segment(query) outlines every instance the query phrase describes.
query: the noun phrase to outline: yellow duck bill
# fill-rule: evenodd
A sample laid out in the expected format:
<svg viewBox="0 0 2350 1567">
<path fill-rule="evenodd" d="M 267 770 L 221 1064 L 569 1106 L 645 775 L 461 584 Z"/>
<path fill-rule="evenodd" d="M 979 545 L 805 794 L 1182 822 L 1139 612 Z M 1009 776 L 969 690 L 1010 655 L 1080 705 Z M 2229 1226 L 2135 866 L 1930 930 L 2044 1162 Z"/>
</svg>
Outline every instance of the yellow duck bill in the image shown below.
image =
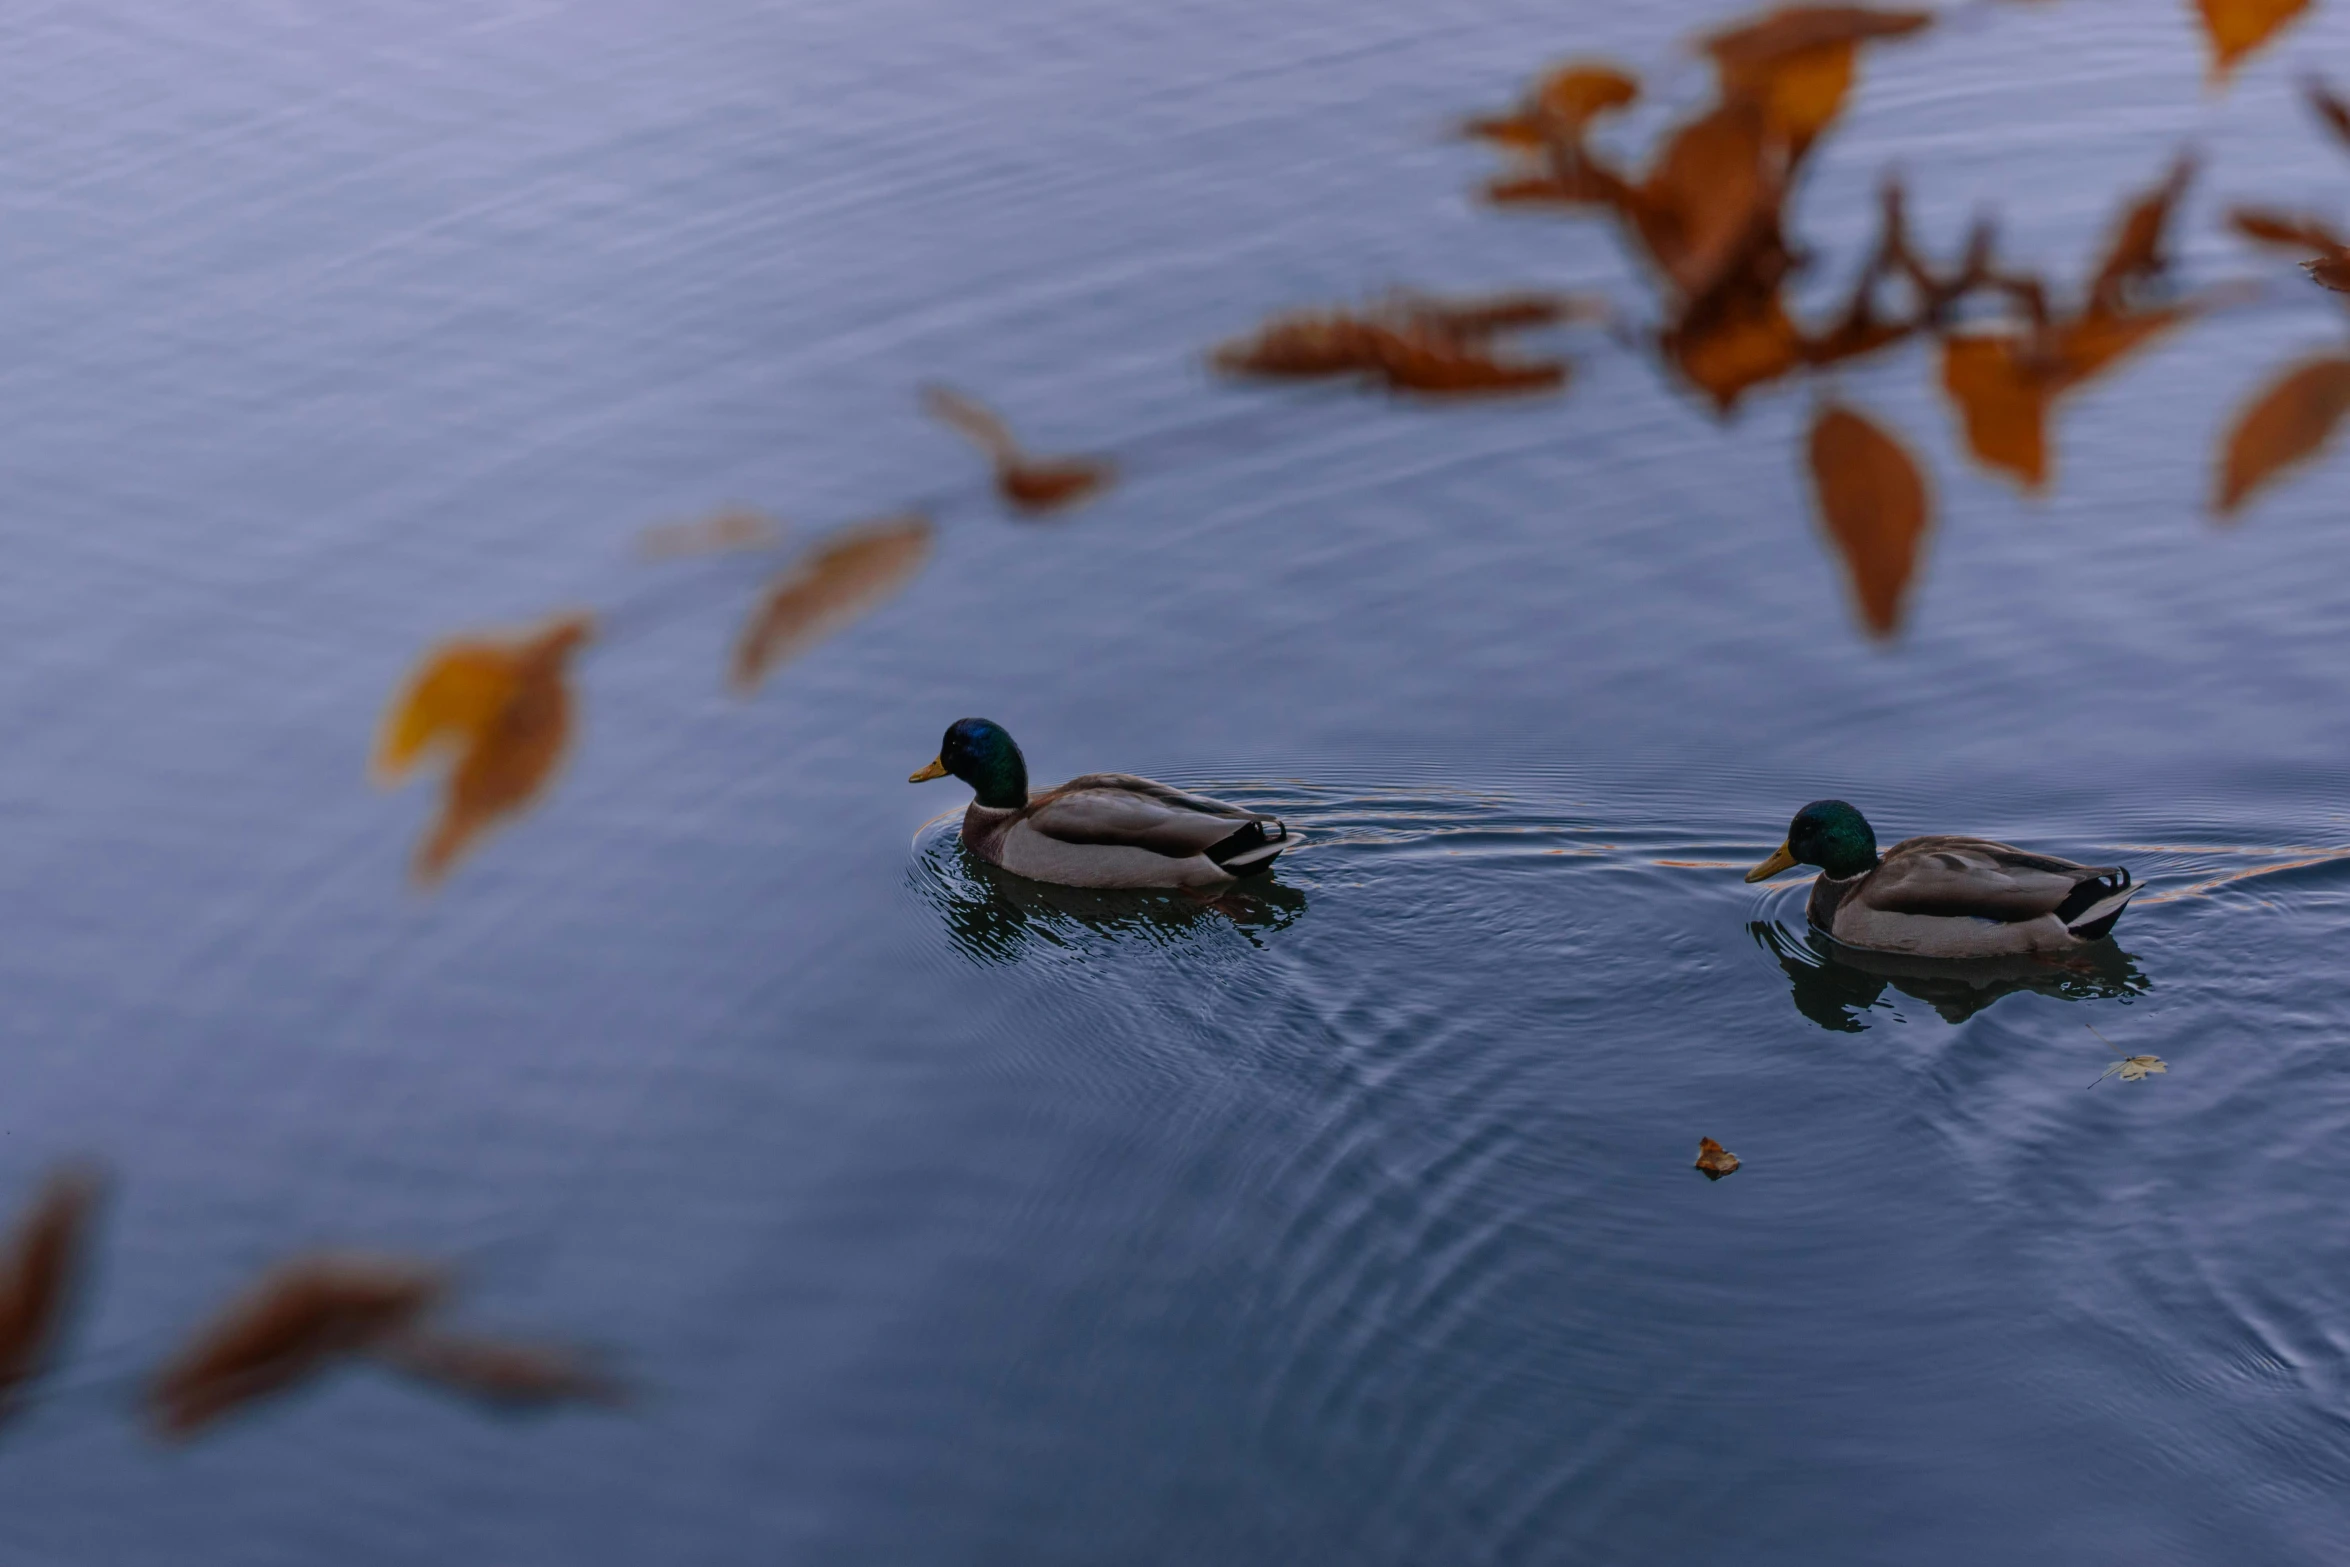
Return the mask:
<svg viewBox="0 0 2350 1567">
<path fill-rule="evenodd" d="M 908 782 L 915 783 L 929 781 L 948 776 L 949 771 L 940 758 L 935 758 L 921 770 L 909 775 Z"/>
<path fill-rule="evenodd" d="M 1749 883 L 1764 881 L 1798 863 L 1784 842 L 1768 859 L 1745 873 L 1744 880 Z"/>
</svg>

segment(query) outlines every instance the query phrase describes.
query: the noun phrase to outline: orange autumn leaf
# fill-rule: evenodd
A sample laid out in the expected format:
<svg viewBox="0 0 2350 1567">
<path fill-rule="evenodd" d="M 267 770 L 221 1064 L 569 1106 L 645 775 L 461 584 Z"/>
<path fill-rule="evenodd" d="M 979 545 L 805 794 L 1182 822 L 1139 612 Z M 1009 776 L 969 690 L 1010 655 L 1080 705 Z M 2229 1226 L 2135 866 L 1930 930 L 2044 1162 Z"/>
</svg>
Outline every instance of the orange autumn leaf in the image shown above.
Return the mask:
<svg viewBox="0 0 2350 1567">
<path fill-rule="evenodd" d="M 2067 391 L 2113 367 L 2117 362 L 2187 320 L 2195 311 L 2187 305 L 2123 315 L 2091 314 L 2057 328 L 2052 353 L 2052 377 L 2057 391 Z"/>
<path fill-rule="evenodd" d="M 1286 379 L 1310 379 L 1377 372 L 1386 328 L 1342 312 L 1296 312 L 1275 317 L 1251 337 L 1222 344 L 1210 354 L 1210 363 L 1226 374 Z"/>
<path fill-rule="evenodd" d="M 445 643 L 432 651 L 384 715 L 371 768 L 377 783 L 388 786 L 398 782 L 432 750 L 471 745 L 511 698 L 514 688 L 515 647 L 508 641 L 462 640 Z"/>
<path fill-rule="evenodd" d="M 224 1308 L 159 1372 L 149 1391 L 149 1409 L 163 1435 L 182 1440 L 238 1407 L 296 1384 L 408 1327 L 439 1300 L 446 1286 L 440 1270 L 402 1259 L 356 1254 L 319 1254 L 294 1259 L 270 1271 L 247 1292 Z"/>
<path fill-rule="evenodd" d="M 1472 119 L 1462 128 L 1469 135 L 1526 150 L 1541 150 L 1555 134 L 1577 139 L 1593 118 L 1636 102 L 1640 89 L 1636 78 L 1605 62 L 1576 62 L 1554 69 L 1539 82 L 1524 104 L 1507 115 Z"/>
<path fill-rule="evenodd" d="M 1903 36 L 1931 25 L 1932 13 L 1917 11 L 1883 12 L 1861 7 L 1788 7 L 1750 23 L 1718 31 L 1701 40 L 1699 48 L 1716 62 L 1723 98 L 1749 101 L 1760 107 L 1771 133 L 1785 140 L 1797 158 L 1836 119 L 1853 79 L 1858 45 L 1865 40 Z"/>
<path fill-rule="evenodd" d="M 1807 360 L 1801 332 L 1785 310 L 1776 289 L 1766 293 L 1734 292 L 1696 319 L 1685 321 L 1666 334 L 1663 343 L 1665 354 L 1685 378 L 1709 396 L 1719 411 L 1727 412 L 1747 390 L 1783 377 Z"/>
<path fill-rule="evenodd" d="M 812 548 L 771 584 L 738 643 L 731 679 L 738 692 L 752 691 L 774 668 L 866 614 L 900 590 L 927 563 L 935 534 L 927 517 L 911 514 L 841 529 Z"/>
<path fill-rule="evenodd" d="M 1890 637 L 1900 626 L 1907 594 L 1930 523 L 1930 500 L 1920 469 L 1901 444 L 1872 422 L 1832 403 L 1818 411 L 1808 441 L 1809 467 L 1821 520 L 1843 559 L 1865 625 L 1878 638 Z"/>
<path fill-rule="evenodd" d="M 2288 470 L 2317 456 L 2334 434 L 2350 406 L 2350 358 L 2326 354 L 2303 361 L 2257 395 L 2242 409 L 2224 444 L 2214 511 L 2223 519 L 2232 519 L 2256 492 Z"/>
<path fill-rule="evenodd" d="M 976 399 L 942 386 L 925 387 L 923 395 L 927 410 L 973 442 L 991 459 L 998 494 L 1017 509 L 1034 513 L 1052 512 L 1087 500 L 1114 481 L 1116 466 L 1102 458 L 1039 458 L 1023 451 L 1002 419 Z"/>
<path fill-rule="evenodd" d="M 1381 347 L 1380 373 L 1390 388 L 1433 396 L 1452 397 L 1514 395 L 1555 391 L 1564 385 L 1570 369 L 1562 360 L 1500 360 L 1463 346 L 1458 340 L 1436 333 L 1390 334 Z"/>
<path fill-rule="evenodd" d="M 2224 81 L 2243 57 L 2260 47 L 2275 33 L 2306 10 L 2310 0 L 2196 0 L 2212 51 L 2211 77 L 2215 83 Z"/>
<path fill-rule="evenodd" d="M 2030 491 L 2042 489 L 2047 479 L 2046 422 L 2052 395 L 2048 379 L 2027 361 L 2020 337 L 2009 333 L 1955 334 L 1944 340 L 1942 386 L 1961 411 L 1970 450 L 1981 463 L 2009 472 Z"/>
<path fill-rule="evenodd" d="M 1705 1174 L 1710 1181 L 1716 1181 L 1736 1171 L 1742 1162 L 1736 1156 L 1710 1137 L 1702 1137 L 1700 1145 L 1699 1155 L 1693 1167 Z"/>
<path fill-rule="evenodd" d="M 1701 298 L 1730 270 L 1777 210 L 1782 193 L 1780 167 L 1767 144 L 1763 116 L 1752 104 L 1729 102 L 1677 130 L 1632 199 L 1628 215 L 1650 257 L 1686 300 Z"/>
<path fill-rule="evenodd" d="M 14 1413 L 23 1389 L 45 1370 L 65 1321 L 88 1252 L 89 1230 L 101 1192 L 101 1180 L 94 1170 L 70 1166 L 51 1175 L 0 1256 L 0 1420 Z"/>
</svg>

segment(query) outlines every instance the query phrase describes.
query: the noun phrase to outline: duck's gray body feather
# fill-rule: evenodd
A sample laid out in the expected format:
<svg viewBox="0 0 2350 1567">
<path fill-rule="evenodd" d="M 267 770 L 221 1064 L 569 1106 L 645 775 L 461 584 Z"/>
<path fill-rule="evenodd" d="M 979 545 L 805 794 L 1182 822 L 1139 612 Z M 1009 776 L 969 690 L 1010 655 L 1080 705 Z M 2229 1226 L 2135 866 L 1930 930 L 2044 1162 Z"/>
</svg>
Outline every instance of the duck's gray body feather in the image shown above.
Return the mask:
<svg viewBox="0 0 2350 1567">
<path fill-rule="evenodd" d="M 1925 836 L 1898 842 L 1872 870 L 1840 880 L 1823 876 L 1814 884 L 1807 906 L 1808 922 L 1843 944 L 1859 948 L 1945 957 L 1981 957 L 2064 952 L 2103 938 L 2139 889 L 2125 868 L 2088 866 L 1969 836 Z"/>
<path fill-rule="evenodd" d="M 1034 795 L 1018 809 L 989 808 L 974 802 L 966 811 L 963 831 L 966 844 L 982 858 L 1014 874 L 1065 885 L 1108 888 L 1217 887 L 1266 868 L 1299 839 L 1276 818 L 1127 774 L 1090 774 Z"/>
</svg>

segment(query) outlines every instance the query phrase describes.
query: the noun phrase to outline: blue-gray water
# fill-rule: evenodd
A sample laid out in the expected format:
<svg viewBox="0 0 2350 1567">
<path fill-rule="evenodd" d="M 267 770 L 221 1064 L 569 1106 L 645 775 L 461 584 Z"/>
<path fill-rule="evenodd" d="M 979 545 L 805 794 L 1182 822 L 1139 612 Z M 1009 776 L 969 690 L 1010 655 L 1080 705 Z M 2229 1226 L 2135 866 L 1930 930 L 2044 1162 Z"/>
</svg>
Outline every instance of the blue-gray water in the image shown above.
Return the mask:
<svg viewBox="0 0 2350 1567">
<path fill-rule="evenodd" d="M 1641 297 L 1602 226 L 1495 216 L 1465 199 L 1490 162 L 1444 133 L 1558 55 L 1600 49 L 1659 73 L 1668 110 L 1704 91 L 1676 43 L 1717 9 L 1487 1 L 1411 9 L 1318 0 L 846 5 L 83 0 L 1 17 L 0 417 L 8 570 L 0 575 L 0 1193 L 78 1150 L 120 1172 L 92 1307 L 55 1382 L 0 1444 L 0 1562 L 38 1564 L 1253 1563 L 2329 1562 L 2350 1524 L 2345 935 L 2350 683 L 2340 465 L 2311 474 L 2224 535 L 2201 519 L 2212 433 L 2241 394 L 2340 322 L 2316 294 L 2185 332 L 2065 409 L 2056 495 L 2036 506 L 1961 466 L 1918 350 L 1844 376 L 1842 388 L 1931 457 L 1943 512 L 1908 638 L 1883 652 L 1856 638 L 1794 467 L 1808 396 L 1762 397 L 1725 431 L 1596 340 L 1563 401 L 1433 411 L 1210 385 L 1198 351 L 1275 308 L 1421 285 L 1570 283 Z M 1882 52 L 1803 199 L 1804 229 L 1841 258 L 1865 244 L 1878 172 L 1900 165 L 1938 249 L 1992 203 L 2014 254 L 2075 278 L 2114 204 L 2192 135 L 2207 155 L 2185 254 L 2196 278 L 2275 273 L 2219 234 L 2224 198 L 2344 210 L 2350 178 L 2290 92 L 2304 64 L 2350 65 L 2350 12 L 2331 6 L 2211 97 L 2185 6 L 1975 7 L 1946 34 Z M 169 1452 L 130 1418 L 139 1376 L 256 1267 L 317 1242 L 457 1258 L 469 1323 L 604 1345 L 646 1393 L 636 1410 L 508 1422 L 359 1371 Z M 1800 802 L 1835 792 L 1885 831 L 1976 830 L 2134 868 L 2153 884 L 2103 964 L 2009 996 L 1811 965 L 1794 892 L 1740 884 Z M 901 782 L 964 712 L 1007 723 L 1042 777 L 1125 767 L 1273 805 L 1315 839 L 1244 905 L 1110 904 L 987 882 L 931 820 L 963 794 Z M 401 880 L 427 801 L 368 792 L 361 771 L 380 702 L 432 638 L 580 602 L 623 612 L 582 673 L 585 741 L 559 793 L 427 901 Z M 815 528 L 920 498 L 940 502 L 941 556 L 903 598 L 737 702 L 717 678 L 755 568 L 634 565 L 635 530 L 741 500 Z M 1043 447 L 1120 452 L 1130 482 L 1064 526 L 1007 524 L 913 390 L 934 376 L 982 390 Z M 2170 1073 L 2087 1089 L 2107 1058 L 2083 1021 Z M 1702 1134 L 1747 1161 L 1719 1185 L 1688 1168 Z"/>
</svg>

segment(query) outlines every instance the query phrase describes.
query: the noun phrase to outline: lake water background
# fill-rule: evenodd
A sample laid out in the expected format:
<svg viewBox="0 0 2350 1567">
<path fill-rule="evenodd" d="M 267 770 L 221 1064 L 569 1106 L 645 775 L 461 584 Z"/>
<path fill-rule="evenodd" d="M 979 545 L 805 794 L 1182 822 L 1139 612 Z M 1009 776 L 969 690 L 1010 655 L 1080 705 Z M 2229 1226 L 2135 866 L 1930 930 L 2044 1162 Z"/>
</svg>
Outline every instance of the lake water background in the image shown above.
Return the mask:
<svg viewBox="0 0 2350 1567">
<path fill-rule="evenodd" d="M 1446 132 L 1563 53 L 1607 52 L 1660 77 L 1658 119 L 1706 90 L 1679 43 L 1723 11 L 1696 5 L 997 4 L 225 3 L 180 11 L 95 0 L 0 15 L 4 163 L 0 761 L 0 1192 L 87 1151 L 120 1176 L 94 1295 L 64 1370 L 0 1446 L 0 1562 L 1248 1563 L 2330 1562 L 2350 1522 L 2350 1233 L 2339 1219 L 2350 1022 L 2350 661 L 2338 463 L 2221 533 L 2203 518 L 2214 432 L 2242 394 L 2342 325 L 2314 290 L 2184 331 L 2065 409 L 2055 495 L 2036 505 L 1962 465 L 1919 349 L 1839 383 L 1932 460 L 1942 515 L 1906 638 L 1882 650 L 1856 636 L 1795 464 L 1809 393 L 1761 395 L 1726 429 L 1597 339 L 1563 400 L 1441 410 L 1213 385 L 1199 352 L 1273 310 L 1415 285 L 1638 288 L 1604 226 L 1498 216 L 1467 199 L 1490 161 Z M 2116 204 L 2191 138 L 2206 158 L 2182 247 L 2189 277 L 2286 276 L 2221 233 L 2229 198 L 2344 212 L 2350 177 L 2292 91 L 2306 65 L 2350 70 L 2350 9 L 2328 5 L 2214 97 L 2185 8 L 2077 3 L 1963 11 L 1937 35 L 1880 52 L 1801 201 L 1802 230 L 1849 265 L 1893 165 L 1938 251 L 1989 205 L 2013 256 L 2076 279 Z M 605 1345 L 645 1394 L 634 1411 L 505 1422 L 361 1371 L 168 1452 L 128 1419 L 140 1375 L 257 1267 L 322 1242 L 413 1250 L 462 1263 L 466 1322 Z M 2152 884 L 2099 964 L 2032 986 L 1977 990 L 1823 964 L 1800 940 L 1800 892 L 1740 883 L 1806 799 L 1854 799 L 1885 835 L 1975 830 L 2134 869 Z M 965 712 L 1009 725 L 1041 778 L 1124 767 L 1273 807 L 1312 839 L 1240 905 L 1093 900 L 989 880 L 935 820 L 962 792 L 901 782 Z M 362 768 L 381 701 L 432 638 L 580 602 L 620 610 L 583 676 L 585 740 L 560 793 L 427 900 L 402 884 L 425 799 L 370 793 Z M 738 500 L 816 527 L 924 501 L 943 523 L 938 560 L 904 596 L 740 702 L 718 677 L 756 567 L 635 564 L 634 532 Z M 1129 482 L 1063 526 L 1002 521 L 969 454 L 915 405 L 925 378 L 982 390 L 1043 448 L 1121 453 Z M 2109 1058 L 2084 1021 L 2169 1074 L 2087 1088 Z M 1719 1185 L 1688 1168 L 1701 1134 L 1747 1161 Z"/>
</svg>

